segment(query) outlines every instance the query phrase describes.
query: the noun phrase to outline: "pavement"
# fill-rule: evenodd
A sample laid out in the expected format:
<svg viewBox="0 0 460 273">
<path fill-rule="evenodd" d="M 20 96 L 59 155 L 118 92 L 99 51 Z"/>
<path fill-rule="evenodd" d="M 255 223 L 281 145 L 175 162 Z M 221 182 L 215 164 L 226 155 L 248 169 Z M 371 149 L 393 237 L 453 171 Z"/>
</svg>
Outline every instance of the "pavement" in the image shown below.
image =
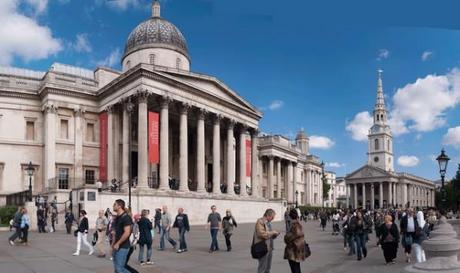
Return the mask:
<svg viewBox="0 0 460 273">
<path fill-rule="evenodd" d="M 138 250 L 133 254 L 130 260 L 130 264 L 141 272 L 162 273 L 251 273 L 256 272 L 257 260 L 252 259 L 250 255 L 250 246 L 254 228 L 254 224 L 240 224 L 232 237 L 233 248 L 231 252 L 224 251 L 225 247 L 225 238 L 219 233 L 219 243 L 220 251 L 213 253 L 208 253 L 210 241 L 209 231 L 205 230 L 204 226 L 192 226 L 191 232 L 187 234 L 189 251 L 181 254 L 176 253 L 168 243 L 166 251 L 157 251 L 159 238 L 155 235 L 153 257 L 154 265 L 140 266 L 137 260 Z M 98 258 L 95 254 L 88 256 L 88 252 L 83 245 L 80 256 L 72 256 L 76 246 L 76 238 L 61 231 L 53 233 L 40 234 L 36 232 L 29 233 L 29 246 L 10 246 L 7 239 L 10 232 L 0 232 L 0 264 L 0 273 L 86 273 L 93 272 L 98 273 L 113 272 L 112 262 L 107 258 Z M 370 234 L 370 240 L 368 244 L 368 257 L 358 262 L 354 256 L 348 256 L 343 247 L 343 236 L 331 236 L 331 226 L 328 222 L 327 231 L 321 231 L 318 222 L 310 221 L 303 224 L 306 235 L 306 240 L 310 246 L 312 254 L 306 261 L 301 264 L 302 272 L 319 273 L 378 273 L 399 272 L 408 265 L 405 261 L 403 251 L 399 247 L 396 265 L 385 266 L 381 249 L 376 246 L 375 234 Z M 282 232 L 281 236 L 275 240 L 275 248 L 273 256 L 272 273 L 290 273 L 288 262 L 283 259 L 284 245 Z M 274 229 L 283 231 L 284 223 L 280 222 L 274 224 Z M 177 238 L 177 232 L 173 229 L 172 237 Z"/>
</svg>

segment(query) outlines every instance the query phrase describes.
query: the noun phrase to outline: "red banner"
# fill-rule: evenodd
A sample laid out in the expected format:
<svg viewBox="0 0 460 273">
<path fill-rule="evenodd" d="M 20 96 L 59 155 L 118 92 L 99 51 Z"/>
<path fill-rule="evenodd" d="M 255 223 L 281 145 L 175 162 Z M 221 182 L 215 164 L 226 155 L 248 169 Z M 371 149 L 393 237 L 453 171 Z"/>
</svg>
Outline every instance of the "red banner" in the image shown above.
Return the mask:
<svg viewBox="0 0 460 273">
<path fill-rule="evenodd" d="M 251 170 L 252 152 L 251 141 L 250 139 L 246 139 L 246 176 L 249 177 L 251 176 Z"/>
<path fill-rule="evenodd" d="M 102 183 L 107 181 L 107 155 L 108 133 L 108 116 L 107 112 L 102 112 L 104 113 L 100 113 L 99 117 L 100 131 L 100 143 L 99 164 L 99 179 Z"/>
<path fill-rule="evenodd" d="M 148 128 L 149 146 L 149 162 L 152 164 L 158 164 L 159 162 L 159 114 L 155 112 L 149 112 Z"/>
</svg>

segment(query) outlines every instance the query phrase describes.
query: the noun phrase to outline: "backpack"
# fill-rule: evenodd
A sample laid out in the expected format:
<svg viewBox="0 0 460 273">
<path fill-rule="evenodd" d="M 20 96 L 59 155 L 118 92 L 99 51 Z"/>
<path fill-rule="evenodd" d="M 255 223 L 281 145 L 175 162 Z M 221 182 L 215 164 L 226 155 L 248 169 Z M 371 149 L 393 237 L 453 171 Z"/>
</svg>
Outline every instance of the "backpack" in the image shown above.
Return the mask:
<svg viewBox="0 0 460 273">
<path fill-rule="evenodd" d="M 13 227 L 17 228 L 20 227 L 22 219 L 22 214 L 18 212 L 14 215 L 13 223 Z"/>
<path fill-rule="evenodd" d="M 348 231 L 353 232 L 357 229 L 357 221 L 356 217 L 351 217 L 349 221 L 348 230 Z"/>
</svg>

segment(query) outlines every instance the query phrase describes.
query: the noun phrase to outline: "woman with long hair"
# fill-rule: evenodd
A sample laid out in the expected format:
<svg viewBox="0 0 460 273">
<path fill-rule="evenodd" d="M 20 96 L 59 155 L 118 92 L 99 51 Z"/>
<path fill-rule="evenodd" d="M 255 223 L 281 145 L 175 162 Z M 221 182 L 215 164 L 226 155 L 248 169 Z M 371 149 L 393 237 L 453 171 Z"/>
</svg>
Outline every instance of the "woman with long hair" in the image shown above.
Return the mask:
<svg viewBox="0 0 460 273">
<path fill-rule="evenodd" d="M 226 215 L 222 220 L 223 235 L 224 235 L 226 241 L 227 251 L 231 251 L 232 247 L 230 239 L 233 233 L 233 229 L 238 226 L 230 210 L 228 208 L 226 211 Z"/>
<path fill-rule="evenodd" d="M 290 265 L 291 273 L 301 273 L 300 263 L 305 260 L 305 242 L 304 238 L 305 236 L 302 229 L 302 226 L 299 221 L 299 217 L 297 212 L 295 209 L 291 209 L 289 213 L 289 217 L 291 218 L 291 225 L 289 230 L 284 237 L 284 241 L 286 245 L 284 253 L 284 259 L 287 259 Z"/>
</svg>

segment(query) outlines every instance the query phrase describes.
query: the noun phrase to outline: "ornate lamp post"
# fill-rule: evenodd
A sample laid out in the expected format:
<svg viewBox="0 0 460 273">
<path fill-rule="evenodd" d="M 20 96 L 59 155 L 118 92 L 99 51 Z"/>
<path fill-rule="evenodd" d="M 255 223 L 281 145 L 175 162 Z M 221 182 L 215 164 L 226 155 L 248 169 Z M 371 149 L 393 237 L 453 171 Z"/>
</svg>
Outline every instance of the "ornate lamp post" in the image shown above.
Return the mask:
<svg viewBox="0 0 460 273">
<path fill-rule="evenodd" d="M 323 161 L 322 161 L 320 165 L 322 170 L 322 185 L 321 190 L 324 187 L 326 179 L 324 168 L 325 165 Z M 322 208 L 324 208 L 324 191 L 322 190 L 321 193 L 320 193 L 322 197 L 321 199 L 322 201 Z"/>
<path fill-rule="evenodd" d="M 295 207 L 298 208 L 298 195 L 299 193 L 297 189 L 295 192 Z"/>
<path fill-rule="evenodd" d="M 441 177 L 441 183 L 442 181 L 441 188 L 441 208 L 444 209 L 446 208 L 446 194 L 444 185 L 445 183 L 445 176 L 447 168 L 448 162 L 450 159 L 445 153 L 444 147 L 441 151 L 441 153 L 436 159 L 438 162 L 439 166 L 439 170 Z"/>
<path fill-rule="evenodd" d="M 26 169 L 27 173 L 29 177 L 29 196 L 28 201 L 31 202 L 32 200 L 32 177 L 34 173 L 35 170 L 31 162 L 29 162 L 28 167 Z"/>
</svg>

